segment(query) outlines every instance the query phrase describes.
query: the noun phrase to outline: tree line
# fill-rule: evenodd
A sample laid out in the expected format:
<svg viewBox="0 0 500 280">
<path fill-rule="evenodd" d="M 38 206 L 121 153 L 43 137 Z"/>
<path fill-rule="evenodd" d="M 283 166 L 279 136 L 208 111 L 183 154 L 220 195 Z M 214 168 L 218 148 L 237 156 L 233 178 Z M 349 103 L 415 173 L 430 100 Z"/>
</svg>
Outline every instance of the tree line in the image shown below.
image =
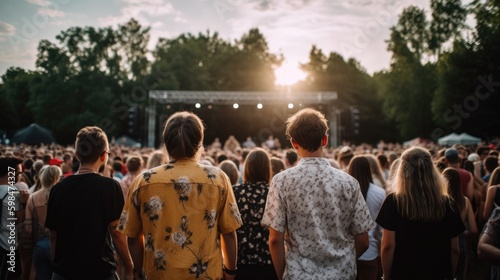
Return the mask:
<svg viewBox="0 0 500 280">
<path fill-rule="evenodd" d="M 265 36 L 255 27 L 232 42 L 220 38 L 217 32 L 182 34 L 174 38 L 160 38 L 154 50 L 147 50 L 151 30 L 132 19 L 116 28 L 72 27 L 57 34 L 55 42 L 45 40 L 39 41 L 35 72 L 12 66 L 2 76 L 3 83 L 0 87 L 0 105 L 3 110 L 0 129 L 12 131 L 36 122 L 51 129 L 59 143 L 70 143 L 81 126 L 95 124 L 107 125 L 110 136 L 126 134 L 128 108 L 144 106 L 147 101 L 147 92 L 154 89 L 183 90 L 212 90 L 271 91 L 276 89 L 274 71 L 283 61 L 283 55 L 270 52 Z M 406 7 L 400 15 L 397 24 L 391 27 L 386 47 L 391 54 L 391 63 L 388 69 L 370 75 L 355 58 L 343 58 L 338 52 L 325 53 L 317 46 L 311 46 L 308 61 L 300 66 L 307 74 L 306 80 L 294 85 L 294 90 L 315 91 L 336 91 L 338 95 L 338 107 L 347 113 L 352 106 L 359 110 L 359 134 L 350 133 L 353 128 L 346 122 L 342 125 L 347 138 L 353 142 L 402 141 L 417 137 L 430 138 L 434 140 L 451 132 L 466 132 L 487 139 L 497 136 L 500 129 L 499 91 L 500 81 L 500 2 L 492 0 L 481 1 L 477 0 L 466 6 L 459 0 L 430 0 L 430 19 L 425 10 L 415 6 Z M 475 19 L 474 27 L 466 24 L 467 16 Z"/>
</svg>

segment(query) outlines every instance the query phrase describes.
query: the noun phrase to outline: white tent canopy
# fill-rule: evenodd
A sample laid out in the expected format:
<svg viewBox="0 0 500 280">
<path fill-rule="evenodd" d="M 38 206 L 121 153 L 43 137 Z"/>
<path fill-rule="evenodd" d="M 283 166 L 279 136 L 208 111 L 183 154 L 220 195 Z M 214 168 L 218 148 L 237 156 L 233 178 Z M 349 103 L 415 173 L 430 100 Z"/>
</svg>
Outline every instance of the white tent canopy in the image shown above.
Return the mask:
<svg viewBox="0 0 500 280">
<path fill-rule="evenodd" d="M 459 144 L 470 145 L 479 144 L 481 141 L 481 139 L 470 135 L 466 133 L 456 134 L 457 133 L 453 133 L 438 139 L 438 143 L 441 145 L 448 145 Z"/>
</svg>

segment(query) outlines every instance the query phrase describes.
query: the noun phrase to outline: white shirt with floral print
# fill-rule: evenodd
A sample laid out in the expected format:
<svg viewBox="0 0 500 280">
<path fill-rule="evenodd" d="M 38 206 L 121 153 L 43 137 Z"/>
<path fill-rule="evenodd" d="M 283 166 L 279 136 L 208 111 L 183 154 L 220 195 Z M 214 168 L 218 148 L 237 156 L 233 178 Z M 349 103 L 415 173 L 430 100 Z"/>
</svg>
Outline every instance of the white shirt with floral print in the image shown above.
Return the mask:
<svg viewBox="0 0 500 280">
<path fill-rule="evenodd" d="M 374 225 L 357 181 L 345 172 L 332 168 L 325 158 L 302 158 L 298 165 L 276 175 L 271 183 L 262 224 L 285 234 L 286 258 L 286 264 L 284 279 L 334 279 L 339 280 L 356 278 L 355 236 L 369 231 Z"/>
</svg>

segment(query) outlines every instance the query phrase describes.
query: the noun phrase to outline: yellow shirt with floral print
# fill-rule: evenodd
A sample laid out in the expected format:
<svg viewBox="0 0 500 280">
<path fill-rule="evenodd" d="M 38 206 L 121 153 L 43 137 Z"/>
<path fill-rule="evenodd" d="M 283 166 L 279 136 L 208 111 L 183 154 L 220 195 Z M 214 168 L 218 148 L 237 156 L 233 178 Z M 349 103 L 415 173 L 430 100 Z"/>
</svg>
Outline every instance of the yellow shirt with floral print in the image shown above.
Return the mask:
<svg viewBox="0 0 500 280">
<path fill-rule="evenodd" d="M 143 273 L 147 279 L 222 279 L 222 255 L 220 245 L 220 235 L 234 231 L 241 226 L 242 222 L 229 179 L 225 173 L 216 167 L 201 165 L 195 159 L 172 161 L 167 164 L 146 171 L 135 178 L 130 187 L 118 227 L 119 231 L 130 237 L 136 238 L 143 235 L 145 244 L 144 253 Z"/>
</svg>

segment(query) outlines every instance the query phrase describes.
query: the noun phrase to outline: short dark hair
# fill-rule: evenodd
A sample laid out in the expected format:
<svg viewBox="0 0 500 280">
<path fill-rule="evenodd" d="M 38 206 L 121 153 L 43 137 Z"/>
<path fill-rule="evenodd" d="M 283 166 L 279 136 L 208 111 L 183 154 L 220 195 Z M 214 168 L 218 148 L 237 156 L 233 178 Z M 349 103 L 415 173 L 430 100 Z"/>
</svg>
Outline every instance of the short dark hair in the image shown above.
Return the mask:
<svg viewBox="0 0 500 280">
<path fill-rule="evenodd" d="M 1 156 L 3 157 L 0 157 L 0 177 L 5 177 L 8 173 L 9 172 L 15 172 L 17 176 L 18 171 L 16 168 L 18 165 L 23 163 L 22 159 L 18 157 L 5 156 Z M 14 170 L 10 169 L 14 167 Z M 15 181 L 16 183 L 17 181 L 17 177 Z"/>
<path fill-rule="evenodd" d="M 163 141 L 169 156 L 175 159 L 190 158 L 194 157 L 200 148 L 201 147 L 204 135 L 204 128 L 203 123 L 199 117 L 193 113 L 183 111 L 185 112 L 177 112 L 168 118 L 165 124 L 163 132 Z"/>
<path fill-rule="evenodd" d="M 484 166 L 486 170 L 490 173 L 491 173 L 495 170 L 494 169 L 498 167 L 498 158 L 493 156 L 488 156 L 484 161 Z"/>
<path fill-rule="evenodd" d="M 387 156 L 386 156 L 382 154 L 381 154 L 377 156 L 377 161 L 378 159 L 379 164 L 382 168 L 386 168 L 388 164 L 388 160 Z"/>
<path fill-rule="evenodd" d="M 34 161 L 31 159 L 26 159 L 23 164 L 26 169 L 31 169 L 33 165 Z"/>
<path fill-rule="evenodd" d="M 279 158 L 275 156 L 272 156 L 270 160 L 271 161 L 271 165 L 272 175 L 273 177 L 277 174 L 284 170 L 285 170 L 285 165 L 282 159 Z"/>
<path fill-rule="evenodd" d="M 100 128 L 96 126 L 88 126 L 81 129 L 77 134 L 75 144 L 75 152 L 77 157 L 81 163 L 93 163 L 97 161 L 99 157 L 104 153 L 108 143 L 108 139 L 104 131 Z"/>
<path fill-rule="evenodd" d="M 250 183 L 262 182 L 269 183 L 271 178 L 271 166 L 270 159 L 268 153 L 264 149 L 260 148 L 256 148 L 250 152 L 246 158 L 243 179 L 244 182 L 252 182 Z"/>
<path fill-rule="evenodd" d="M 218 155 L 216 159 L 219 164 L 225 160 L 229 159 L 228 158 L 228 156 L 226 154 L 222 153 Z"/>
<path fill-rule="evenodd" d="M 45 165 L 48 165 L 51 159 L 52 159 L 52 155 L 48 154 L 46 154 L 42 156 L 42 159 Z"/>
<path fill-rule="evenodd" d="M 488 152 L 489 154 L 490 148 L 491 147 L 485 146 L 480 146 L 476 149 L 476 153 L 480 156 L 484 154 L 486 152 Z"/>
<path fill-rule="evenodd" d="M 236 165 L 233 161 L 229 160 L 224 160 L 219 164 L 219 168 L 228 176 L 230 180 L 232 185 L 234 185 L 238 182 L 239 176 L 239 171 Z"/>
<path fill-rule="evenodd" d="M 298 155 L 296 151 L 294 150 L 291 150 L 287 151 L 285 156 L 291 166 L 292 165 L 298 160 Z"/>
<path fill-rule="evenodd" d="M 121 172 L 123 167 L 123 165 L 121 161 L 115 161 L 112 163 L 112 167 L 114 171 Z"/>
<path fill-rule="evenodd" d="M 319 111 L 310 108 L 306 108 L 299 111 L 287 119 L 286 124 L 286 135 L 306 150 L 313 152 L 317 150 L 321 147 L 323 138 L 326 134 L 328 130 L 328 125 L 325 116 Z"/>
<path fill-rule="evenodd" d="M 143 165 L 143 158 L 137 155 L 132 155 L 127 158 L 126 165 L 128 171 L 133 172 L 139 171 L 139 170 Z"/>
</svg>

